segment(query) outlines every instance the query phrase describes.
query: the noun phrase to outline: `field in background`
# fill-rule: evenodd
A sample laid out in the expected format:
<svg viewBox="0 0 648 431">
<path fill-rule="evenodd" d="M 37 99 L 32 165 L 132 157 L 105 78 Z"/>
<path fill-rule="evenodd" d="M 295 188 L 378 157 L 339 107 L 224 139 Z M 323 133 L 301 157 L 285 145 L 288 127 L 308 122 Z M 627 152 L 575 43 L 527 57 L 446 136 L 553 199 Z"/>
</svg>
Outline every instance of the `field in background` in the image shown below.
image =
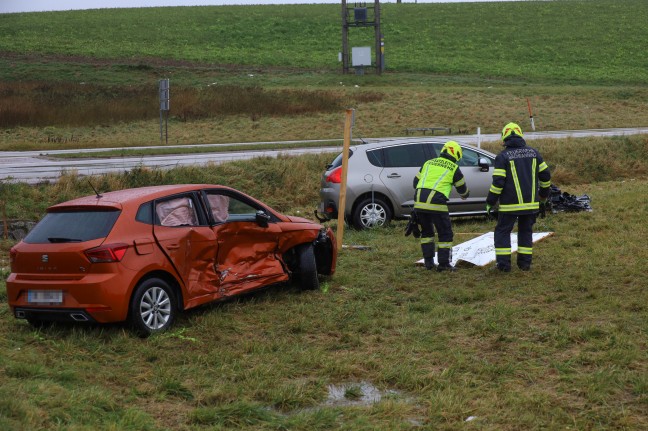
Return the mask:
<svg viewBox="0 0 648 431">
<path fill-rule="evenodd" d="M 554 82 L 587 83 L 642 84 L 648 80 L 645 59 L 639 55 L 648 36 L 648 26 L 635 24 L 648 21 L 648 5 L 642 0 L 570 0 L 566 1 L 507 2 L 444 4 L 383 4 L 381 9 L 387 68 L 393 71 L 515 79 L 525 81 L 550 80 Z M 0 45 L 6 51 L 17 53 L 50 54 L 90 57 L 112 61 L 116 59 L 141 59 L 140 67 L 145 70 L 149 60 L 164 59 L 180 62 L 197 62 L 226 68 L 232 65 L 329 70 L 338 69 L 337 57 L 341 46 L 340 5 L 259 5 L 255 6 L 228 6 L 92 10 L 45 13 L 6 14 L 0 16 Z M 373 28 L 350 30 L 350 46 L 373 45 Z"/>
<path fill-rule="evenodd" d="M 170 144 L 189 144 L 342 138 L 343 108 L 356 108 L 355 137 L 403 136 L 406 127 L 449 126 L 454 133 L 497 132 L 507 121 L 516 120 L 528 128 L 527 97 L 532 105 L 538 130 L 549 130 L 645 126 L 648 95 L 646 57 L 641 55 L 648 28 L 635 24 L 648 14 L 646 1 L 573 0 L 545 2 L 430 4 L 384 4 L 383 11 L 387 72 L 383 75 L 341 75 L 337 55 L 341 45 L 339 5 L 239 6 L 119 9 L 0 15 L 0 128 L 0 150 L 142 146 L 159 144 L 157 79 L 171 78 Z M 372 45 L 372 35 L 355 28 L 350 45 Z M 633 30 L 618 32 L 619 26 Z"/>
</svg>

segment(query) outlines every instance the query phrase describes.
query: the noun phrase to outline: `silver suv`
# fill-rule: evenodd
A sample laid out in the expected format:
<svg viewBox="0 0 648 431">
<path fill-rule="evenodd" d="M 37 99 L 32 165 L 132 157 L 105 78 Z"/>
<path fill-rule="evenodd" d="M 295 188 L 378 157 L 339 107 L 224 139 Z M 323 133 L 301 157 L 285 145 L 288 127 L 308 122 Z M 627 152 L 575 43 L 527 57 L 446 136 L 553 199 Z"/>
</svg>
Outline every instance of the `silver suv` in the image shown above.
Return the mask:
<svg viewBox="0 0 648 431">
<path fill-rule="evenodd" d="M 345 208 L 345 218 L 349 224 L 358 229 L 387 225 L 392 219 L 408 218 L 414 203 L 413 180 L 422 165 L 429 159 L 437 157 L 446 141 L 434 140 L 402 139 L 358 144 L 351 146 L 350 151 L 347 178 L 347 192 Z M 470 191 L 470 197 L 466 200 L 462 200 L 453 188 L 448 205 L 451 216 L 484 214 L 486 198 L 491 184 L 495 155 L 491 153 L 468 144 L 460 144 L 463 150 L 463 158 L 458 162 Z M 337 218 L 342 168 L 342 154 L 339 154 L 327 167 L 321 179 L 320 203 L 316 213 L 321 222 Z"/>
</svg>

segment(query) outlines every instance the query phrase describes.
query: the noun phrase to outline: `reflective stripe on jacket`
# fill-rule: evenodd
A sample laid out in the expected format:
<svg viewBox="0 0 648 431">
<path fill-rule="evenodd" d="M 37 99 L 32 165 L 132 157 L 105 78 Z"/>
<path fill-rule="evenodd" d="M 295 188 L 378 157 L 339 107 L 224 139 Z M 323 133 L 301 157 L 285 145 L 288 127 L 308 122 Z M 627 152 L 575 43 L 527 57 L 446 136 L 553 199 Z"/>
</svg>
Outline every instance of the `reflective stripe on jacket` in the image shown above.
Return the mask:
<svg viewBox="0 0 648 431">
<path fill-rule="evenodd" d="M 465 196 L 468 192 L 463 175 L 457 164 L 443 153 L 441 156 L 427 161 L 422 167 L 414 180 L 414 187 L 416 188 L 414 209 L 422 210 L 448 212 L 447 204 L 453 184 L 460 195 Z"/>
<path fill-rule="evenodd" d="M 492 183 L 487 199 L 487 204 L 494 205 L 499 199 L 499 211 L 508 213 L 525 214 L 534 213 L 539 210 L 539 198 L 546 198 L 549 194 L 551 182 L 549 169 L 539 152 L 535 149 L 526 145 L 524 138 L 513 135 L 505 141 L 505 148 L 495 159 Z"/>
</svg>

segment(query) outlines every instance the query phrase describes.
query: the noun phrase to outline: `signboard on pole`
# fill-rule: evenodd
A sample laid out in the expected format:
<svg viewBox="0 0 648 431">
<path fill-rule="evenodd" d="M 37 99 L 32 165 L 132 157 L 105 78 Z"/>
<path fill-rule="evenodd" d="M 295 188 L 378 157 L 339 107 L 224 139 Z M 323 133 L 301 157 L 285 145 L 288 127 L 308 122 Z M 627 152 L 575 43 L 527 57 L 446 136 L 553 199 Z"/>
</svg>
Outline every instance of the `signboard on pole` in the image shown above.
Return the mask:
<svg viewBox="0 0 648 431">
<path fill-rule="evenodd" d="M 161 144 L 164 140 L 168 144 L 168 118 L 170 106 L 169 100 L 170 98 L 170 89 L 169 78 L 165 79 L 159 80 L 159 95 L 160 117 L 160 140 Z M 166 113 L 165 123 L 163 128 L 163 112 Z"/>
<path fill-rule="evenodd" d="M 160 109 L 162 111 L 169 111 L 169 100 L 170 96 L 169 83 L 169 79 L 163 79 L 159 81 L 159 87 Z"/>
</svg>

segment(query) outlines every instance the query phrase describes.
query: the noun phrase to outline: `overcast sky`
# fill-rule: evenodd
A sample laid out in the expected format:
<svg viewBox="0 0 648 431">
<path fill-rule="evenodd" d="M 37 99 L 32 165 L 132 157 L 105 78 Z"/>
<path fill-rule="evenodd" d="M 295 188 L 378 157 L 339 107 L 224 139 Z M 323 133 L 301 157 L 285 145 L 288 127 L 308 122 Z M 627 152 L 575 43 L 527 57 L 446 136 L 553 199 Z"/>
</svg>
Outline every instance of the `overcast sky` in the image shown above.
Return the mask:
<svg viewBox="0 0 648 431">
<path fill-rule="evenodd" d="M 0 0 L 0 13 L 17 12 L 51 11 L 56 10 L 111 8 L 142 7 L 185 6 L 210 5 L 274 4 L 325 3 L 341 4 L 341 0 Z M 437 3 L 491 1 L 499 0 L 418 0 L 419 3 Z M 381 3 L 396 3 L 396 0 L 381 0 Z M 415 3 L 415 0 L 402 0 L 403 3 Z M 353 4 L 355 0 L 346 0 L 349 5 Z M 366 3 L 374 3 L 370 0 L 365 0 Z"/>
</svg>

